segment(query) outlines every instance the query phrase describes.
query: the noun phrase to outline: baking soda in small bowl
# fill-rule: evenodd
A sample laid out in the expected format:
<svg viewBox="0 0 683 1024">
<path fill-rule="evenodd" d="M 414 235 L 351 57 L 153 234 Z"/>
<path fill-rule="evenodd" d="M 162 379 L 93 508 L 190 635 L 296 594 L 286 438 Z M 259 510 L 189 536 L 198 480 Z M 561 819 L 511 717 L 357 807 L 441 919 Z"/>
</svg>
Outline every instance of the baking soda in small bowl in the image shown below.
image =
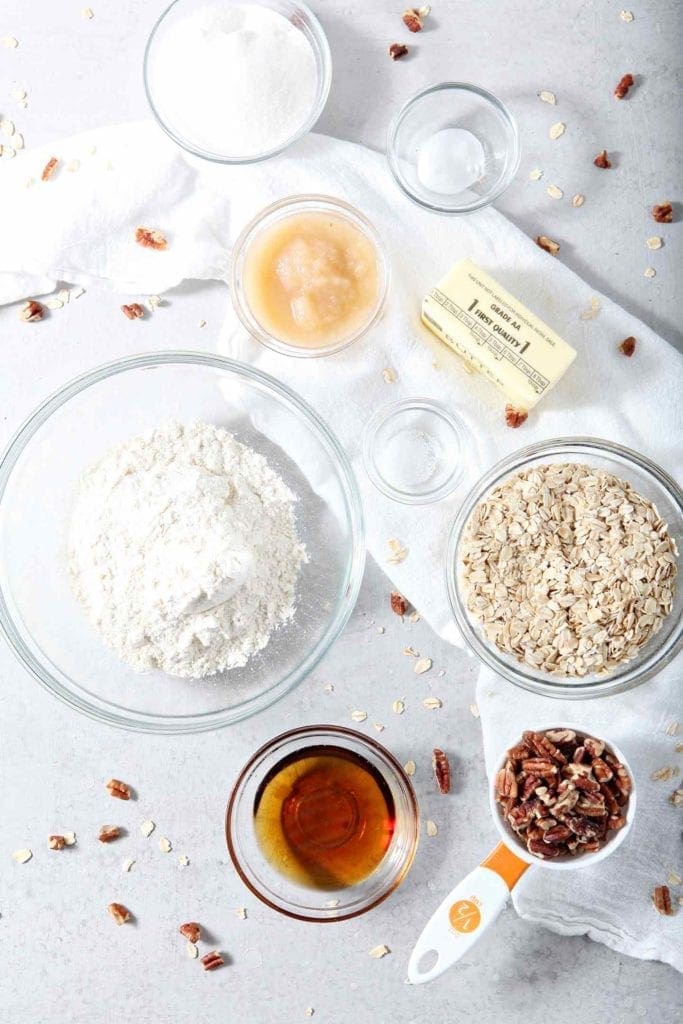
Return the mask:
<svg viewBox="0 0 683 1024">
<path fill-rule="evenodd" d="M 257 3 L 234 4 L 220 0 L 203 5 L 192 0 L 180 0 L 161 18 L 149 41 L 145 64 L 145 77 L 150 103 L 164 130 L 185 148 L 201 156 L 229 163 L 260 159 L 284 147 L 314 122 L 324 103 L 329 82 L 329 53 L 322 31 L 310 12 L 293 3 L 291 19 L 268 5 Z M 278 3 L 276 7 L 287 11 L 288 3 Z"/>
</svg>

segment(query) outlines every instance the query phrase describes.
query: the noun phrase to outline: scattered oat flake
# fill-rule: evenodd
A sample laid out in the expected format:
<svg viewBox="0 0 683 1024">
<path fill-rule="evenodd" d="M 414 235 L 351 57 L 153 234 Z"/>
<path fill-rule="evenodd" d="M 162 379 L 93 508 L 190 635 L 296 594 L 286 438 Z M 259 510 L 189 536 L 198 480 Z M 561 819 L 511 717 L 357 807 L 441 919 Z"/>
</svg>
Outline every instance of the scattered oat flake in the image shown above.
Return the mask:
<svg viewBox="0 0 683 1024">
<path fill-rule="evenodd" d="M 75 832 L 72 831 L 64 833 L 65 846 L 71 846 L 76 844 L 76 836 Z"/>
<path fill-rule="evenodd" d="M 58 309 L 63 308 L 64 303 L 58 298 L 52 298 L 45 301 L 44 304 L 47 309 L 54 310 Z"/>
<path fill-rule="evenodd" d="M 141 824 L 140 829 L 143 836 L 147 838 L 151 835 L 155 828 L 155 823 L 151 820 L 146 820 Z"/>
<path fill-rule="evenodd" d="M 70 294 L 69 289 L 63 287 L 57 294 L 58 299 L 65 305 L 69 302 Z"/>
<path fill-rule="evenodd" d="M 433 664 L 432 659 L 428 657 L 419 659 L 415 664 L 414 668 L 415 674 L 421 674 L 425 673 L 431 669 Z"/>
<path fill-rule="evenodd" d="M 10 119 L 6 118 L 0 118 L 0 132 L 5 135 L 11 138 L 15 133 L 15 128 L 14 124 Z"/>
<path fill-rule="evenodd" d="M 22 864 L 27 862 L 31 859 L 33 855 L 31 849 L 25 848 L 27 849 L 20 849 L 13 852 L 12 856 L 14 860 L 18 863 Z"/>
<path fill-rule="evenodd" d="M 203 328 L 206 326 L 207 322 L 205 319 L 200 319 L 198 323 L 198 328 Z"/>
<path fill-rule="evenodd" d="M 153 311 L 162 305 L 162 300 L 160 296 L 156 295 L 151 295 L 148 299 L 148 303 L 151 310 Z"/>
<path fill-rule="evenodd" d="M 557 122 L 552 125 L 549 131 L 549 137 L 554 140 L 558 139 L 565 133 L 566 129 L 566 124 L 562 122 Z"/>
<path fill-rule="evenodd" d="M 16 156 L 16 150 L 11 146 L 6 145 L 2 147 L 1 146 L 1 150 L 3 157 L 10 159 Z"/>
<path fill-rule="evenodd" d="M 551 185 L 547 187 L 546 191 L 549 196 L 555 199 L 559 199 L 563 198 L 564 192 L 556 185 Z"/>
<path fill-rule="evenodd" d="M 425 822 L 426 832 L 429 837 L 435 837 L 438 833 L 438 828 L 436 824 L 433 820 L 429 819 Z"/>
<path fill-rule="evenodd" d="M 131 869 L 135 863 L 135 860 L 131 858 L 126 858 L 122 863 L 122 871 L 127 874 Z"/>
<path fill-rule="evenodd" d="M 17 48 L 19 44 L 17 39 L 15 37 L 7 35 L 0 38 L 0 43 L 3 47 L 12 49 Z"/>
<path fill-rule="evenodd" d="M 540 180 L 543 176 L 543 171 L 537 168 L 532 170 L 529 174 L 529 180 L 536 181 Z"/>
<path fill-rule="evenodd" d="M 391 552 L 390 557 L 386 560 L 390 564 L 399 564 L 404 561 L 408 554 L 408 549 L 404 547 L 398 539 L 391 539 L 387 542 Z"/>
<path fill-rule="evenodd" d="M 66 170 L 70 172 L 77 172 L 80 168 L 80 160 L 76 159 L 72 159 L 66 166 Z"/>
<path fill-rule="evenodd" d="M 469 706 L 470 712 L 473 718 L 478 719 L 480 716 L 480 712 L 477 704 L 472 702 Z"/>
<path fill-rule="evenodd" d="M 313 1007 L 307 1007 L 304 1012 L 305 1016 L 310 1018 L 314 1015 L 315 1011 Z"/>
<path fill-rule="evenodd" d="M 653 236 L 647 239 L 646 244 L 648 249 L 653 251 L 658 250 L 663 247 L 663 239 L 658 236 Z"/>
<path fill-rule="evenodd" d="M 15 151 L 21 151 L 24 147 L 24 140 L 23 136 L 19 133 L 15 133 L 12 137 L 12 145 Z"/>
<path fill-rule="evenodd" d="M 683 806 L 683 788 L 679 788 L 673 791 L 669 797 L 669 801 L 672 805 L 676 807 Z"/>
<path fill-rule="evenodd" d="M 540 100 L 544 102 L 552 105 L 556 105 L 556 99 L 555 94 L 547 90 L 541 90 L 537 95 Z"/>
<path fill-rule="evenodd" d="M 166 854 L 172 851 L 172 845 L 168 838 L 164 837 L 160 837 L 158 842 L 159 848 L 161 852 Z"/>
<path fill-rule="evenodd" d="M 189 940 L 186 944 L 186 950 L 187 954 L 190 958 L 195 959 L 198 957 L 198 946 L 194 943 Z"/>
<path fill-rule="evenodd" d="M 18 101 L 26 100 L 27 92 L 23 87 L 16 87 L 11 90 L 10 97 Z"/>
<path fill-rule="evenodd" d="M 403 714 L 405 710 L 405 704 L 403 700 L 398 699 L 393 702 L 392 707 L 393 712 L 399 715 Z"/>
<path fill-rule="evenodd" d="M 92 9 L 88 7 L 82 9 L 81 14 L 82 18 L 86 20 L 90 20 L 94 17 L 94 13 Z"/>
<path fill-rule="evenodd" d="M 588 321 L 596 318 L 600 311 L 600 302 L 596 296 L 591 296 L 588 307 L 580 313 L 581 320 Z"/>
<path fill-rule="evenodd" d="M 675 736 L 679 734 L 680 728 L 680 723 L 677 721 L 672 721 L 666 726 L 665 732 L 667 736 Z"/>
<path fill-rule="evenodd" d="M 247 911 L 245 907 L 238 907 L 235 912 L 236 916 L 241 920 L 247 919 Z"/>
<path fill-rule="evenodd" d="M 683 884 L 683 877 L 674 871 L 670 871 L 668 875 L 667 882 L 669 885 L 676 886 Z"/>
<path fill-rule="evenodd" d="M 382 370 L 382 375 L 385 383 L 390 384 L 395 383 L 398 379 L 395 371 L 392 368 L 388 367 Z"/>
<path fill-rule="evenodd" d="M 323 689 L 325 693 L 330 694 L 335 691 L 334 690 L 334 685 L 330 683 L 329 683 L 325 685 Z"/>
<path fill-rule="evenodd" d="M 578 193 L 572 199 L 572 205 L 577 208 L 582 206 L 585 201 L 585 195 Z"/>
<path fill-rule="evenodd" d="M 629 10 L 624 9 L 619 12 L 619 16 L 622 21 L 626 23 L 631 23 L 634 19 L 633 13 Z"/>
<path fill-rule="evenodd" d="M 666 766 L 652 772 L 651 776 L 651 780 L 656 781 L 668 781 L 676 775 L 678 774 L 678 769 L 671 766 Z"/>
<path fill-rule="evenodd" d="M 683 743 L 680 743 L 676 745 L 675 749 L 676 753 L 683 754 Z"/>
<path fill-rule="evenodd" d="M 178 863 L 179 867 L 183 868 L 189 865 L 190 861 L 188 855 L 183 854 L 178 857 Z"/>
<path fill-rule="evenodd" d="M 420 612 L 415 611 L 410 615 L 409 620 L 411 623 L 415 623 L 420 622 L 422 618 Z"/>
<path fill-rule="evenodd" d="M 403 654 L 410 657 L 419 658 L 419 653 L 411 646 L 407 646 L 403 648 Z"/>
<path fill-rule="evenodd" d="M 656 270 L 652 267 L 647 267 L 644 272 L 644 276 L 647 278 L 654 278 L 656 275 Z"/>
<path fill-rule="evenodd" d="M 376 946 L 372 948 L 369 952 L 370 957 L 376 959 L 380 959 L 390 953 L 390 949 L 386 945 L 382 944 Z"/>
<path fill-rule="evenodd" d="M 382 724 L 374 721 L 373 726 L 378 733 L 380 733 L 385 730 L 385 726 Z"/>
<path fill-rule="evenodd" d="M 423 706 L 428 710 L 435 710 L 440 709 L 443 705 L 442 700 L 436 697 L 428 697 L 423 700 Z"/>
<path fill-rule="evenodd" d="M 405 773 L 409 776 L 414 776 L 416 771 L 416 764 L 414 760 L 410 760 L 405 763 L 404 768 Z"/>
<path fill-rule="evenodd" d="M 384 626 L 378 626 L 377 629 L 377 633 L 381 635 L 385 633 L 386 631 Z"/>
<path fill-rule="evenodd" d="M 367 712 L 359 710 L 351 711 L 351 719 L 355 722 L 360 723 L 365 721 L 368 717 Z"/>
<path fill-rule="evenodd" d="M 74 300 L 79 298 L 85 293 L 85 289 L 79 286 L 71 290 L 70 294 L 70 298 Z"/>
</svg>

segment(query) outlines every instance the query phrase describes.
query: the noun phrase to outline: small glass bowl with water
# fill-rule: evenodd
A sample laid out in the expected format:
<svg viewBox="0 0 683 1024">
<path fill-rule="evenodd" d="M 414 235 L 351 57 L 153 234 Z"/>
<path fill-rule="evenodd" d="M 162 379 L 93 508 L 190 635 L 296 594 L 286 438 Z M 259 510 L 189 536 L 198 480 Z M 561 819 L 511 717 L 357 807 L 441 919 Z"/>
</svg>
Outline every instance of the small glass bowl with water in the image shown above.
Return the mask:
<svg viewBox="0 0 683 1024">
<path fill-rule="evenodd" d="M 408 100 L 396 115 L 389 129 L 387 144 L 387 157 L 391 171 L 398 185 L 413 201 L 430 210 L 442 213 L 469 213 L 489 205 L 506 189 L 517 171 L 520 156 L 519 135 L 515 120 L 504 104 L 492 94 L 477 86 L 458 82 L 445 82 L 423 90 Z"/>
</svg>

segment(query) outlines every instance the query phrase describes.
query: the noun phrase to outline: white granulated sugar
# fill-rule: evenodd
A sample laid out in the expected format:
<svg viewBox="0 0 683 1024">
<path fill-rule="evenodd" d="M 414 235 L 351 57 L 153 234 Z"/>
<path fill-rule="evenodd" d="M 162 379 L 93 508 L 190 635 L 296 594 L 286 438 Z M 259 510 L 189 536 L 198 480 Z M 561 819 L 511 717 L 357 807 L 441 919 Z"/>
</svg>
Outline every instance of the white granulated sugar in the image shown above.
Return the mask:
<svg viewBox="0 0 683 1024">
<path fill-rule="evenodd" d="M 160 669 L 174 676 L 196 678 L 241 666 L 268 644 L 273 630 L 293 616 L 296 582 L 306 551 L 297 536 L 294 513 L 295 497 L 263 457 L 222 429 L 203 423 L 173 423 L 128 440 L 108 451 L 80 480 L 68 534 L 68 565 L 73 592 L 106 644 L 138 671 Z"/>
<path fill-rule="evenodd" d="M 301 127 L 310 115 L 317 96 L 317 72 L 314 52 L 303 32 L 282 15 L 265 7 L 216 2 L 193 12 L 169 25 L 159 36 L 149 62 L 148 75 L 153 100 L 162 118 L 175 132 L 203 150 L 234 158 L 254 156 L 282 145 Z"/>
</svg>

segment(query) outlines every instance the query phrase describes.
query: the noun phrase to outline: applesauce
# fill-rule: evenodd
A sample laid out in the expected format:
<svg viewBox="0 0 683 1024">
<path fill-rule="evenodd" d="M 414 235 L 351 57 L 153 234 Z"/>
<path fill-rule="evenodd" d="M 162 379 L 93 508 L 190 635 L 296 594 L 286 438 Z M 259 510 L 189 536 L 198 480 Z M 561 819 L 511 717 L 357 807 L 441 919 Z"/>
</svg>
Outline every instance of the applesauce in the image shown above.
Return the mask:
<svg viewBox="0 0 683 1024">
<path fill-rule="evenodd" d="M 244 253 L 236 258 L 240 265 L 238 281 L 233 280 L 233 296 L 239 314 L 262 340 L 282 350 L 289 347 L 299 350 L 295 354 L 320 354 L 338 349 L 359 337 L 380 312 L 386 289 L 386 265 L 373 230 L 362 217 L 343 202 L 321 198 L 317 205 L 310 200 L 296 198 L 270 208 L 280 213 L 269 220 L 269 210 L 256 223 L 252 235 L 244 240 Z"/>
</svg>

